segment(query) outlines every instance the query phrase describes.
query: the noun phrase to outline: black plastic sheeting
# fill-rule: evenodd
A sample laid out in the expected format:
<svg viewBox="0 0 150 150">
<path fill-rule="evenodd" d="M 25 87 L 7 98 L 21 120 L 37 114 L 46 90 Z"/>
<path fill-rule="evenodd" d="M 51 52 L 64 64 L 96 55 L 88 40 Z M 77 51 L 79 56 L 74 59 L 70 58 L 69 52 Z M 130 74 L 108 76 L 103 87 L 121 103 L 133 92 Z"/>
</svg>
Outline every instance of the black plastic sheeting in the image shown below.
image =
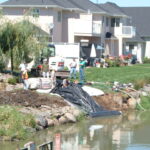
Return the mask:
<svg viewBox="0 0 150 150">
<path fill-rule="evenodd" d="M 82 89 L 81 85 L 71 83 L 71 84 L 68 85 L 70 86 L 64 87 L 63 88 L 61 83 L 57 83 L 56 87 L 50 92 L 52 93 L 56 93 L 63 97 L 66 100 L 75 105 L 87 113 L 89 116 L 94 117 L 107 116 L 116 115 L 120 115 L 121 113 L 117 111 L 113 111 L 105 110 L 102 106 L 98 105 L 88 93 Z"/>
</svg>

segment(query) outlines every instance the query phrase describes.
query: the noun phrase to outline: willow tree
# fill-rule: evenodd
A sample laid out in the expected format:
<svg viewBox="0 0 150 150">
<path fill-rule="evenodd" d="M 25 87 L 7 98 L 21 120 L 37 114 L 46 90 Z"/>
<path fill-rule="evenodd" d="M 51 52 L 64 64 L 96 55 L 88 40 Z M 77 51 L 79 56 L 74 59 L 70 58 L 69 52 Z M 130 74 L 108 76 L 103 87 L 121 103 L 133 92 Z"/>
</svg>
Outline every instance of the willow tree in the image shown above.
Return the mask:
<svg viewBox="0 0 150 150">
<path fill-rule="evenodd" d="M 40 49 L 40 47 L 34 35 L 36 34 L 34 28 L 33 24 L 32 24 L 27 21 L 21 21 L 23 22 L 13 24 L 9 22 L 2 25 L 0 31 L 0 47 L 2 51 L 11 61 L 11 71 L 15 70 L 14 69 L 14 65 L 16 68 L 18 64 L 23 60 L 27 62 L 28 62 L 31 60 L 31 56 L 34 56 L 38 54 Z"/>
</svg>

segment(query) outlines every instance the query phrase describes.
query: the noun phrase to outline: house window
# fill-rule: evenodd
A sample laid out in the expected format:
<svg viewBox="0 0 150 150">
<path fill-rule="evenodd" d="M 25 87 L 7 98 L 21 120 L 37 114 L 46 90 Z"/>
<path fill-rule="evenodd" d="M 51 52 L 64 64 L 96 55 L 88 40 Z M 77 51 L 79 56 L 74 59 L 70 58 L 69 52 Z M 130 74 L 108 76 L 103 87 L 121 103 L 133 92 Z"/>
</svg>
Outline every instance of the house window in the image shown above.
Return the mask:
<svg viewBox="0 0 150 150">
<path fill-rule="evenodd" d="M 59 22 L 61 22 L 62 18 L 62 14 L 60 10 L 58 13 L 57 20 Z"/>
<path fill-rule="evenodd" d="M 111 21 L 111 27 L 119 27 L 120 25 L 120 18 L 112 18 Z"/>
<path fill-rule="evenodd" d="M 117 18 L 115 19 L 116 27 L 118 27 L 120 26 L 120 18 Z"/>
<path fill-rule="evenodd" d="M 110 18 L 106 17 L 106 25 L 108 28 L 109 24 L 109 19 Z"/>
<path fill-rule="evenodd" d="M 35 8 L 32 10 L 32 16 L 35 17 L 39 17 L 39 9 Z"/>
<path fill-rule="evenodd" d="M 115 27 L 115 18 L 112 18 L 111 21 L 111 27 Z"/>
</svg>

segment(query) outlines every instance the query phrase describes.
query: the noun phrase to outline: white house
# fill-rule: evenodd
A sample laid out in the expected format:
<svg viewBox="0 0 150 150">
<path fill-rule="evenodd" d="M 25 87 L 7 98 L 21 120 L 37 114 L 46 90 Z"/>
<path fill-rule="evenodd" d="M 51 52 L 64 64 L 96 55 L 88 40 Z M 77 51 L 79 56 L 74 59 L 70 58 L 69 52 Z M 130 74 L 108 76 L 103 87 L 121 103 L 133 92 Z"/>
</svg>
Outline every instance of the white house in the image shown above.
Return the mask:
<svg viewBox="0 0 150 150">
<path fill-rule="evenodd" d="M 101 4 L 97 5 L 88 0 L 9 0 L 0 5 L 2 8 L 4 16 L 9 20 L 14 22 L 22 20 L 23 18 L 27 18 L 34 24 L 46 32 L 49 37 L 50 41 L 54 42 L 77 43 L 81 42 L 84 44 L 81 47 L 85 54 L 89 57 L 91 49 L 92 44 L 94 43 L 96 47 L 96 52 L 97 56 L 100 56 L 101 51 L 97 49 L 97 44 L 104 48 L 103 52 L 105 55 L 118 56 L 122 55 L 124 52 L 124 48 L 128 46 L 126 42 L 127 39 L 132 39 L 135 35 L 135 29 L 132 25 L 130 16 L 126 15 L 118 6 L 112 3 Z M 89 43 L 84 45 L 85 41 Z"/>
</svg>

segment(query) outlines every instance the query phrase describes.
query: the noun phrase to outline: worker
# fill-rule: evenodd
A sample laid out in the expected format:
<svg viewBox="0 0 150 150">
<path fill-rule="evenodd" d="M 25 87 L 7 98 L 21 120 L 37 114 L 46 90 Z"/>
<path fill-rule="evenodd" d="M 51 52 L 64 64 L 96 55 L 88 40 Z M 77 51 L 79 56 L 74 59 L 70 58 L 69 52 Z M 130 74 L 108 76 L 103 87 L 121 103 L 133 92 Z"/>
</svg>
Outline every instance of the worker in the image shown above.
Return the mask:
<svg viewBox="0 0 150 150">
<path fill-rule="evenodd" d="M 86 63 L 82 57 L 80 60 L 79 68 L 80 66 L 79 70 L 79 73 L 80 83 L 84 83 L 85 79 L 85 75 L 84 70 Z"/>
<path fill-rule="evenodd" d="M 49 78 L 49 66 L 47 60 L 48 59 L 44 59 L 43 61 L 42 70 L 42 74 L 44 78 Z"/>
<path fill-rule="evenodd" d="M 76 79 L 76 70 L 77 64 L 75 59 L 74 58 L 70 64 L 70 78 L 72 78 Z"/>
<path fill-rule="evenodd" d="M 56 83 L 56 76 L 55 69 L 53 69 L 51 73 L 51 79 L 50 77 L 51 81 L 51 85 L 52 84 L 51 88 L 53 89 L 55 87 Z"/>
<path fill-rule="evenodd" d="M 24 90 L 28 90 L 29 86 L 28 79 L 28 75 L 27 70 L 24 70 L 22 73 L 22 78 L 24 89 Z"/>
</svg>

